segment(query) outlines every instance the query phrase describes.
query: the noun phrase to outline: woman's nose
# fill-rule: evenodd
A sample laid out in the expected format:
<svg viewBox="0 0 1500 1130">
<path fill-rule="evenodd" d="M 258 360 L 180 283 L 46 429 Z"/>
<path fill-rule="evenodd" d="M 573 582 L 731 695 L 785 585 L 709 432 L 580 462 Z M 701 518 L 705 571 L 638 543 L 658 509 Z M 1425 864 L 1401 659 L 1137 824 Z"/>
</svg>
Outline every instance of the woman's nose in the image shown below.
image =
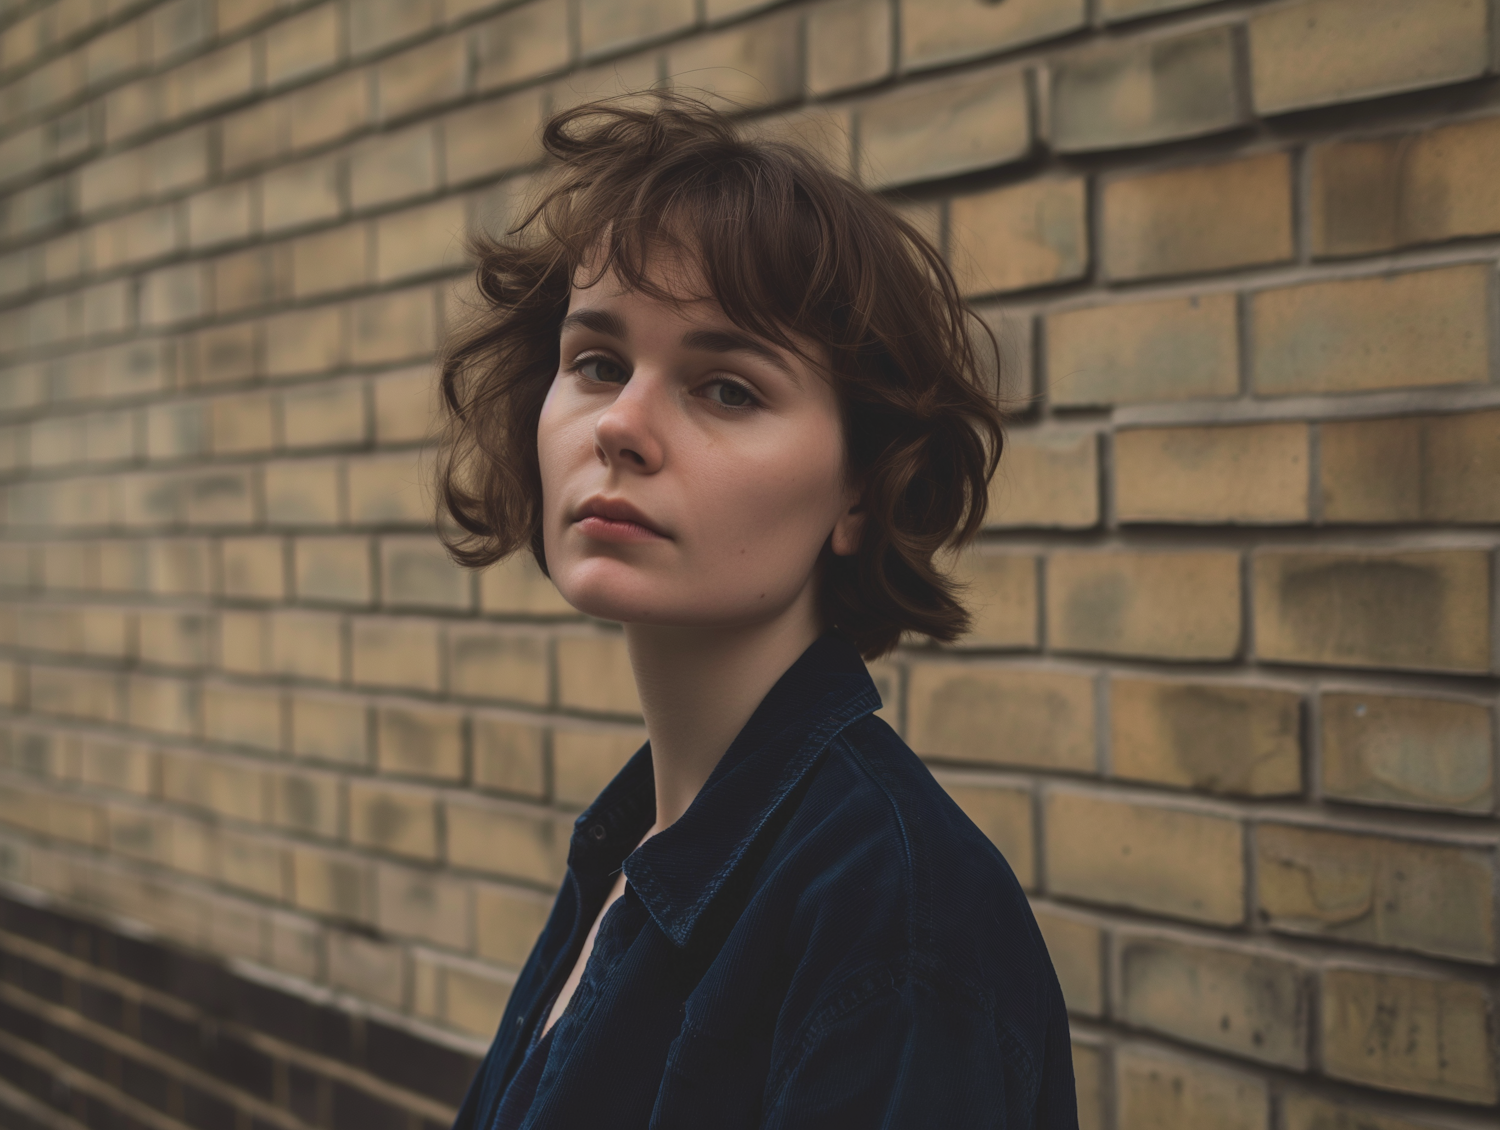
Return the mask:
<svg viewBox="0 0 1500 1130">
<path fill-rule="evenodd" d="M 642 473 L 652 473 L 661 468 L 665 453 L 658 430 L 662 414 L 654 402 L 660 395 L 659 382 L 653 381 L 649 375 L 637 371 L 622 388 L 618 396 L 600 415 L 595 426 L 595 455 L 602 463 Z"/>
</svg>

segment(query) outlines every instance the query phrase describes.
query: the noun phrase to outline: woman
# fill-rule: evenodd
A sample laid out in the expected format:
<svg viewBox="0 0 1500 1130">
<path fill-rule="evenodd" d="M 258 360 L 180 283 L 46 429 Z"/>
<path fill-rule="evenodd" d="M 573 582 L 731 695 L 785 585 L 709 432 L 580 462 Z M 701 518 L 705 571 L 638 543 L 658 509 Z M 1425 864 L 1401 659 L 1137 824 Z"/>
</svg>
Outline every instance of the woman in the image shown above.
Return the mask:
<svg viewBox="0 0 1500 1130">
<path fill-rule="evenodd" d="M 792 147 L 743 139 L 729 120 L 684 98 L 663 95 L 644 105 L 586 105 L 553 118 L 543 140 L 558 164 L 550 192 L 508 241 L 478 248 L 485 316 L 447 352 L 443 377 L 452 424 L 442 498 L 463 533 L 450 544 L 457 560 L 477 567 L 529 548 L 569 603 L 588 615 L 623 624 L 649 740 L 575 823 L 565 881 L 455 1127 L 1076 1127 L 1067 1021 L 1056 979 L 1024 896 L 1007 864 L 874 710 L 881 704 L 862 660 L 888 652 L 906 632 L 952 641 L 968 622 L 936 555 L 975 536 L 1001 443 L 1001 417 L 975 357 L 969 316 L 938 253 L 885 205 Z"/>
</svg>

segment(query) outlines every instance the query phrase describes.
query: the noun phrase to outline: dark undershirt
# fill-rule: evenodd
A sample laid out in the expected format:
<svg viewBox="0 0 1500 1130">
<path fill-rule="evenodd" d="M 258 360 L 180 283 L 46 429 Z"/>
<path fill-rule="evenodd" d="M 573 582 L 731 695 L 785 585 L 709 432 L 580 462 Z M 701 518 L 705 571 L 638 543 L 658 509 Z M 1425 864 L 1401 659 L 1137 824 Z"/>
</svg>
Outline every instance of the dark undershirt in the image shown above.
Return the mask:
<svg viewBox="0 0 1500 1130">
<path fill-rule="evenodd" d="M 525 1057 L 516 1074 L 508 1084 L 501 1100 L 492 1130 L 519 1130 L 533 1102 L 539 1082 L 547 1061 L 552 1038 L 556 1025 L 550 1026 L 538 1039 L 536 1035 L 545 1024 L 552 1007 L 551 1002 L 542 1013 Z"/>
</svg>

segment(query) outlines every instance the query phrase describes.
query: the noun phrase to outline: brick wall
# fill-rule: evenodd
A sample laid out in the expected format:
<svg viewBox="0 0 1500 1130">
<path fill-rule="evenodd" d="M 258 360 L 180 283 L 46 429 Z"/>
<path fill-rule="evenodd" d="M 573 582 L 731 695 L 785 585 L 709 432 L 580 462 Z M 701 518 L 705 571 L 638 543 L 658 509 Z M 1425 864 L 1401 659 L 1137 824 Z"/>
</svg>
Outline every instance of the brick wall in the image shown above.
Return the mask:
<svg viewBox="0 0 1500 1130">
<path fill-rule="evenodd" d="M 619 633 L 573 615 L 525 560 L 472 577 L 450 567 L 430 531 L 430 356 L 467 299 L 461 230 L 504 223 L 536 160 L 534 129 L 549 108 L 665 80 L 738 99 L 763 129 L 794 133 L 896 200 L 945 247 L 966 289 L 1006 337 L 1012 392 L 1027 399 L 994 489 L 992 528 L 964 567 L 981 614 L 958 648 L 908 647 L 877 667 L 891 719 L 1007 856 L 1032 894 L 1074 1017 L 1083 1125 L 1091 1130 L 1416 1130 L 1492 1126 L 1500 1107 L 1495 709 L 1500 636 L 1499 109 L 1494 5 L 1484 0 L 824 0 L 770 6 L 738 0 L 168 0 L 12 0 L 0 5 L 0 723 L 0 1015 L 0 1101 L 42 1126 L 104 1125 L 84 1096 L 126 1095 L 131 1126 L 229 1125 L 188 1108 L 191 1086 L 238 1106 L 236 1126 L 422 1126 L 452 1106 L 451 1090 L 401 1098 L 389 1120 L 160 1062 L 148 1032 L 87 1012 L 99 984 L 256 1044 L 288 1073 L 298 1055 L 240 1015 L 192 999 L 193 978 L 146 981 L 103 956 L 128 943 L 232 984 L 266 984 L 344 1020 L 460 1056 L 482 1051 L 559 878 L 569 822 L 643 736 Z M 131 1047 L 177 1084 L 130 1092 Z M 359 1089 L 379 1067 L 359 1059 L 329 1075 Z"/>
</svg>

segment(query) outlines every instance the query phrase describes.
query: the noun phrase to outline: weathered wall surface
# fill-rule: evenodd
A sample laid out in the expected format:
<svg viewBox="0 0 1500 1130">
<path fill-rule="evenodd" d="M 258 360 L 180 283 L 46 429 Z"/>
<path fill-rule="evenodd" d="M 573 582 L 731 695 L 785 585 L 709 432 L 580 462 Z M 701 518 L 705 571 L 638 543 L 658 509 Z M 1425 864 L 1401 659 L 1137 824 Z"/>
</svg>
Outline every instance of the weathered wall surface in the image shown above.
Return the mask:
<svg viewBox="0 0 1500 1130">
<path fill-rule="evenodd" d="M 382 1121 L 327 1096 L 381 1074 L 376 1059 L 337 1069 L 310 1102 L 282 1051 L 269 1089 L 157 1056 L 139 1010 L 177 992 L 203 1040 L 221 1017 L 180 978 L 154 981 L 91 955 L 124 927 L 182 954 L 216 955 L 364 1025 L 472 1053 L 486 1042 L 559 878 L 570 821 L 642 737 L 619 633 L 576 617 L 524 561 L 473 578 L 450 567 L 431 533 L 424 462 L 433 351 L 464 305 L 463 229 L 502 222 L 527 180 L 542 115 L 585 96 L 670 82 L 736 97 L 769 129 L 792 129 L 925 224 L 1008 341 L 1013 392 L 1028 399 L 995 487 L 992 526 L 969 569 L 982 615 L 961 647 L 907 647 L 879 669 L 890 717 L 1010 860 L 1033 896 L 1075 1019 L 1083 1126 L 1124 1130 L 1386 1130 L 1493 1125 L 1497 1112 L 1496 715 L 1500 446 L 1496 281 L 1500 241 L 1500 98 L 1493 5 L 1483 0 L 835 0 L 775 5 L 728 0 L 169 0 L 8 0 L 0 17 L 0 869 L 8 895 L 107 926 L 104 935 L 14 903 L 0 918 L 0 1101 L 44 1126 L 93 1125 L 114 1092 L 137 1126 L 230 1125 L 184 1099 L 195 1087 L 241 1109 L 236 1125 L 419 1125 L 456 1096 L 388 1080 L 380 1099 L 411 1112 Z M 93 984 L 138 1002 L 121 1013 L 87 1007 Z M 170 1083 L 130 1091 L 137 1059 Z"/>
</svg>

